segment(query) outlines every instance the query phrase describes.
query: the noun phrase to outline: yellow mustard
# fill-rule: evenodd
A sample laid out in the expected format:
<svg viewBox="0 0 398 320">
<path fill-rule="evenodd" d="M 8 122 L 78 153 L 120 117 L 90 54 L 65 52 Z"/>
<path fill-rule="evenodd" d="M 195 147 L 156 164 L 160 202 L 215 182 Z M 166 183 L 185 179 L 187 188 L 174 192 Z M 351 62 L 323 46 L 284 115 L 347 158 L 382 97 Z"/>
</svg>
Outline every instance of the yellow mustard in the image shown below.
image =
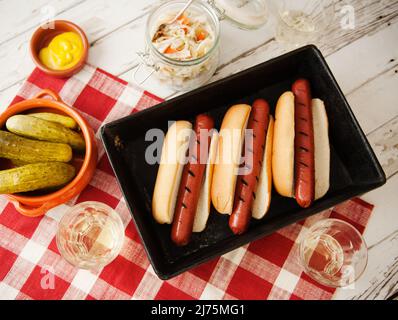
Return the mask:
<svg viewBox="0 0 398 320">
<path fill-rule="evenodd" d="M 49 68 L 55 70 L 65 70 L 70 68 L 76 65 L 80 60 L 83 54 L 83 43 L 81 37 L 77 34 L 73 32 L 65 32 L 54 37 L 47 47 L 41 49 L 39 56 L 42 63 Z"/>
</svg>

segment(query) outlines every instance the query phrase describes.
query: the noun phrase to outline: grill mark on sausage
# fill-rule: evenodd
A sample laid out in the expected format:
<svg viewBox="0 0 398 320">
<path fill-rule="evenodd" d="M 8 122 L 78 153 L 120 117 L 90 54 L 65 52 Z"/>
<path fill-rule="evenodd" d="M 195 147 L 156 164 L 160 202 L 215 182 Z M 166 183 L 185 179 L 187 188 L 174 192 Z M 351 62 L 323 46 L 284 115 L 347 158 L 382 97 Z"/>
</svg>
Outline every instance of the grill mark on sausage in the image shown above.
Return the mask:
<svg viewBox="0 0 398 320">
<path fill-rule="evenodd" d="M 189 187 L 185 186 L 185 190 L 189 193 L 191 193 L 191 191 Z"/>
<path fill-rule="evenodd" d="M 302 117 L 299 118 L 301 121 L 308 122 L 308 120 L 306 118 Z"/>
<path fill-rule="evenodd" d="M 254 192 L 252 192 L 253 199 L 256 199 L 256 193 Z"/>
<path fill-rule="evenodd" d="M 243 185 L 246 186 L 248 186 L 248 182 L 244 179 L 242 177 L 242 181 L 241 179 Z"/>
<path fill-rule="evenodd" d="M 246 201 L 240 196 L 239 197 L 239 201 L 244 202 Z"/>
<path fill-rule="evenodd" d="M 300 145 L 299 150 L 303 152 L 307 153 L 310 151 L 308 149 L 302 146 L 301 147 Z"/>
<path fill-rule="evenodd" d="M 299 134 L 305 136 L 305 137 L 309 137 L 309 136 L 306 132 L 300 131 Z"/>
<path fill-rule="evenodd" d="M 299 162 L 300 164 L 307 168 L 309 167 L 308 164 L 304 163 L 306 162 L 300 161 Z"/>
<path fill-rule="evenodd" d="M 195 175 L 192 170 L 189 170 L 188 173 L 190 176 L 195 177 Z"/>
<path fill-rule="evenodd" d="M 186 209 L 187 209 L 187 205 L 186 207 L 185 203 L 182 203 L 182 207 Z"/>
</svg>

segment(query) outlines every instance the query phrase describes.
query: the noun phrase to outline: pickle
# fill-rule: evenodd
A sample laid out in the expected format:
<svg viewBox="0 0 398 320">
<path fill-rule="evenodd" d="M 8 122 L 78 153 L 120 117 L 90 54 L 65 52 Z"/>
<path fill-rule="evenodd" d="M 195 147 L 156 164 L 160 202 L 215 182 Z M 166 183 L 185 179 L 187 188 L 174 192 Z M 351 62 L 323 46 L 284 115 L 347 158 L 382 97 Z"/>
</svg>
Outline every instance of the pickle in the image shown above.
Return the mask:
<svg viewBox="0 0 398 320">
<path fill-rule="evenodd" d="M 10 132 L 29 138 L 45 141 L 70 144 L 69 145 L 74 149 L 78 151 L 85 151 L 85 142 L 82 135 L 60 124 L 26 115 L 16 115 L 9 118 L 6 123 L 6 127 Z"/>
<path fill-rule="evenodd" d="M 32 113 L 27 115 L 30 116 L 41 119 L 49 121 L 58 123 L 64 126 L 65 127 L 72 129 L 77 129 L 78 127 L 77 122 L 72 118 L 68 116 L 60 115 L 59 114 L 42 112 L 43 113 Z"/>
<path fill-rule="evenodd" d="M 13 159 L 28 163 L 41 162 L 69 162 L 72 158 L 72 149 L 68 144 L 48 142 L 38 141 L 25 138 L 16 135 L 12 133 L 0 130 L 0 157 L 13 160 Z"/>
<path fill-rule="evenodd" d="M 69 164 L 58 162 L 48 162 L 46 163 L 40 163 L 30 164 L 16 168 L 2 171 L 0 171 L 0 194 L 10 194 L 33 191 L 43 189 L 55 188 L 64 185 L 72 180 L 75 176 L 75 168 Z"/>
</svg>

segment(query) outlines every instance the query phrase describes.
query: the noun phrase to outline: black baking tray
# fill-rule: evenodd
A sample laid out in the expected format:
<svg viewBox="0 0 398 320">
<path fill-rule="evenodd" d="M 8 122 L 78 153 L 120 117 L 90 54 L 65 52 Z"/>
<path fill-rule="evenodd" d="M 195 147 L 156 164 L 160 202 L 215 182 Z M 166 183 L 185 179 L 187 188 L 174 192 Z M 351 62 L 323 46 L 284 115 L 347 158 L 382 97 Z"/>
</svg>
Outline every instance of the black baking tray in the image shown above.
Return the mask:
<svg viewBox="0 0 398 320">
<path fill-rule="evenodd" d="M 386 177 L 379 163 L 344 96 L 320 51 L 314 46 L 310 45 L 291 52 L 219 81 L 210 84 L 143 111 L 104 125 L 101 130 L 102 140 L 134 221 L 154 270 L 161 279 L 168 279 L 203 263 L 271 233 L 283 227 L 320 212 L 337 204 L 381 186 L 386 182 Z M 144 140 L 148 129 L 159 128 L 166 133 L 169 121 L 186 119 L 193 121 L 196 115 L 207 112 L 215 118 L 216 128 L 220 127 L 224 114 L 230 106 L 239 103 L 251 103 L 257 98 L 266 98 L 274 110 L 277 100 L 282 93 L 290 89 L 293 82 L 300 77 L 306 77 L 311 83 L 313 96 L 325 100 L 330 126 L 331 158 L 331 182 L 330 189 L 326 196 L 307 209 L 300 208 L 293 199 L 284 198 L 273 192 L 270 210 L 264 219 L 259 221 L 252 220 L 248 233 L 240 236 L 233 235 L 228 226 L 228 216 L 219 214 L 212 208 L 207 227 L 203 233 L 194 235 L 190 244 L 181 248 L 174 245 L 170 239 L 171 226 L 157 224 L 152 217 L 151 208 L 151 200 L 159 165 L 148 165 L 145 160 L 145 150 L 153 142 Z"/>
</svg>

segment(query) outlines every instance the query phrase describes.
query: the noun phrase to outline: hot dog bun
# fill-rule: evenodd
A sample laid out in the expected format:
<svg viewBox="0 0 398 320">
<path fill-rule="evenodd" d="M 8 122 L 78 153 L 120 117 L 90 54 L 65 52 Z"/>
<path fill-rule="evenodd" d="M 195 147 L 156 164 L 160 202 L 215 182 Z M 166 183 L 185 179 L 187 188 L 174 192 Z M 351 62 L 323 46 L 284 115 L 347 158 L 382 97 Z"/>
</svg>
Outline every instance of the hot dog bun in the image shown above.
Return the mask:
<svg viewBox="0 0 398 320">
<path fill-rule="evenodd" d="M 211 144 L 210 145 L 209 156 L 204 179 L 202 186 L 196 212 L 193 229 L 193 232 L 197 233 L 201 232 L 205 229 L 208 219 L 211 207 L 211 185 L 213 176 L 214 168 L 214 164 L 216 160 L 217 153 L 218 139 L 218 133 L 215 131 L 212 136 Z"/>
<path fill-rule="evenodd" d="M 281 195 L 287 197 L 294 197 L 294 158 L 295 136 L 295 100 L 293 92 L 287 91 L 278 100 L 275 113 L 274 136 L 273 141 L 272 164 L 272 171 L 275 189 Z"/>
<path fill-rule="evenodd" d="M 313 99 L 312 102 L 313 124 L 314 129 L 315 163 L 315 200 L 322 198 L 329 190 L 330 180 L 330 148 L 328 128 L 329 126 L 328 119 L 324 103 L 319 99 Z"/>
<path fill-rule="evenodd" d="M 244 135 L 251 109 L 250 105 L 240 104 L 231 107 L 227 112 L 224 118 L 220 131 L 216 163 L 214 170 L 213 179 L 211 189 L 211 197 L 213 205 L 218 212 L 224 214 L 231 214 L 233 209 L 234 196 L 239 165 L 241 157 L 242 147 L 244 139 Z"/>
<path fill-rule="evenodd" d="M 158 172 L 152 202 L 152 212 L 156 221 L 161 224 L 172 224 L 177 196 L 180 184 L 184 162 L 189 145 L 191 133 L 192 125 L 189 121 L 177 121 L 170 127 L 163 143 L 161 161 Z"/>
<path fill-rule="evenodd" d="M 274 127 L 274 121 L 271 115 L 266 139 L 265 153 L 264 151 L 263 163 L 256 193 L 256 197 L 253 204 L 252 217 L 256 219 L 262 219 L 268 211 L 270 206 L 271 199 L 272 185 L 272 151 L 273 147 Z"/>
</svg>

